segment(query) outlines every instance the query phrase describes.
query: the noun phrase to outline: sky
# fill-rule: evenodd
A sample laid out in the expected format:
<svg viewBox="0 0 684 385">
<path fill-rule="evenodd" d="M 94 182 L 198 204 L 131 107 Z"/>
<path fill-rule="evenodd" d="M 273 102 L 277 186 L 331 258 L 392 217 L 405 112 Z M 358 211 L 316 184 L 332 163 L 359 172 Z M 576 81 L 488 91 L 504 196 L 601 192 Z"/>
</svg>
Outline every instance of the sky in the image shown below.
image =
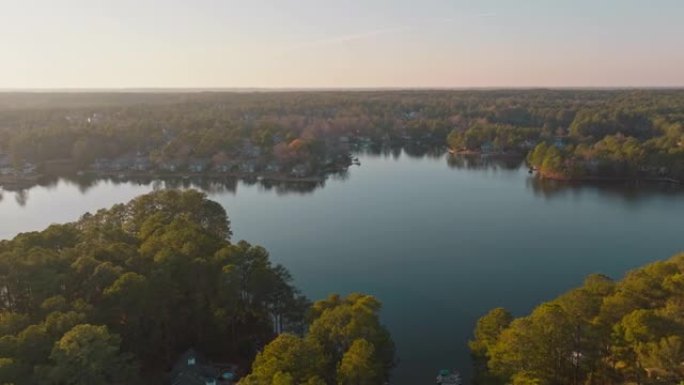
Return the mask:
<svg viewBox="0 0 684 385">
<path fill-rule="evenodd" d="M 0 0 L 0 89 L 105 88 L 469 88 L 492 87 L 684 87 L 684 0 L 257 0 Z"/>
</svg>

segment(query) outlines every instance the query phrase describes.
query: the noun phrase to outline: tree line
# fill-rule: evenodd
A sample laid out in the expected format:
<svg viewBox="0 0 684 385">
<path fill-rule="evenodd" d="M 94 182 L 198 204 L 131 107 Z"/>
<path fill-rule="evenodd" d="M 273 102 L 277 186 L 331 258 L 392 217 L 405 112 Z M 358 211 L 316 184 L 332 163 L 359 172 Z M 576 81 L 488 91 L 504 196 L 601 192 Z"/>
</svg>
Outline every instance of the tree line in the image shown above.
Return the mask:
<svg viewBox="0 0 684 385">
<path fill-rule="evenodd" d="M 347 152 L 353 143 L 417 143 L 448 144 L 452 149 L 525 155 L 537 145 L 555 146 L 548 156 L 542 149 L 529 162 L 549 176 L 577 177 L 644 174 L 681 177 L 684 129 L 684 90 L 501 90 L 497 91 L 386 91 L 364 92 L 195 93 L 157 94 L 0 94 L 0 150 L 16 163 L 28 161 L 37 164 L 65 158 L 85 167 L 99 158 L 111 159 L 136 152 L 159 164 L 201 158 L 217 160 L 245 160 L 244 153 L 257 147 L 261 164 L 276 161 L 288 165 L 305 163 L 314 169 L 320 169 L 329 161 Z"/>
</svg>

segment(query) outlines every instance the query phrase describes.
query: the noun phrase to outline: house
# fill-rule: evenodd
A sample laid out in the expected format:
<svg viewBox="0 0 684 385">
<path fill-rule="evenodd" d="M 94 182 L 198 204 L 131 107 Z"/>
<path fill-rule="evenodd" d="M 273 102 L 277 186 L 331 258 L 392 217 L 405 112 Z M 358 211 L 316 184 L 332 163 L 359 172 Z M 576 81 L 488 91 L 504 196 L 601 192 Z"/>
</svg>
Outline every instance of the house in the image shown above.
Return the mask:
<svg viewBox="0 0 684 385">
<path fill-rule="evenodd" d="M 0 175 L 10 174 L 12 172 L 13 168 L 11 163 L 8 157 L 2 154 L 0 154 Z"/>
<path fill-rule="evenodd" d="M 90 168 L 93 170 L 98 171 L 104 171 L 109 168 L 108 167 L 109 161 L 105 158 L 98 158 L 91 164 Z"/>
<path fill-rule="evenodd" d="M 270 162 L 266 165 L 265 170 L 268 172 L 280 172 L 281 168 L 281 165 L 278 163 L 274 161 Z"/>
<path fill-rule="evenodd" d="M 123 155 L 117 158 L 110 161 L 107 168 L 112 171 L 134 170 L 135 164 L 136 159 L 134 155 L 129 154 L 127 155 Z"/>
<path fill-rule="evenodd" d="M 418 112 L 416 111 L 411 111 L 409 112 L 405 112 L 404 115 L 405 119 L 408 120 L 412 120 L 417 118 L 418 116 Z"/>
<path fill-rule="evenodd" d="M 247 157 L 254 158 L 260 157 L 261 153 L 261 148 L 258 146 L 254 145 L 251 141 L 247 140 L 246 139 L 243 143 L 242 153 Z"/>
<path fill-rule="evenodd" d="M 247 173 L 254 173 L 256 170 L 256 166 L 255 162 L 249 161 L 247 161 L 240 164 L 239 167 L 240 172 Z"/>
<path fill-rule="evenodd" d="M 310 172 L 310 168 L 305 164 L 299 164 L 295 166 L 294 166 L 291 171 L 291 175 L 295 177 L 303 177 L 307 176 Z"/>
<path fill-rule="evenodd" d="M 182 167 L 184 163 L 184 162 L 178 159 L 173 159 L 165 161 L 164 161 L 159 164 L 159 168 L 164 171 L 171 172 L 175 172 L 179 171 Z"/>
<path fill-rule="evenodd" d="M 122 158 L 118 158 L 120 159 L 114 159 L 110 161 L 108 166 L 107 168 L 111 171 L 120 171 L 125 169 L 128 168 L 129 164 L 127 160 Z"/>
<path fill-rule="evenodd" d="M 215 161 L 213 166 L 213 170 L 218 172 L 225 173 L 233 171 L 237 164 L 237 162 L 232 160 L 224 159 L 223 160 Z"/>
<path fill-rule="evenodd" d="M 552 145 L 559 149 L 563 149 L 566 145 L 566 142 L 564 138 L 562 137 L 555 137 Z"/>
<path fill-rule="evenodd" d="M 493 143 L 488 141 L 488 142 L 483 143 L 480 147 L 481 152 L 484 154 L 490 154 L 495 152 L 497 150 L 496 149 Z"/>
<path fill-rule="evenodd" d="M 150 169 L 151 165 L 151 163 L 147 157 L 140 155 L 138 155 L 134 160 L 131 169 L 137 171 L 146 171 Z"/>
<path fill-rule="evenodd" d="M 236 372 L 237 367 L 234 365 L 220 365 L 212 363 L 201 354 L 193 349 L 189 349 L 179 357 L 171 371 L 170 376 L 170 385 L 233 385 L 237 379 Z"/>
<path fill-rule="evenodd" d="M 210 161 L 207 159 L 191 159 L 188 165 L 188 170 L 195 173 L 200 173 L 204 171 L 209 167 Z"/>
</svg>

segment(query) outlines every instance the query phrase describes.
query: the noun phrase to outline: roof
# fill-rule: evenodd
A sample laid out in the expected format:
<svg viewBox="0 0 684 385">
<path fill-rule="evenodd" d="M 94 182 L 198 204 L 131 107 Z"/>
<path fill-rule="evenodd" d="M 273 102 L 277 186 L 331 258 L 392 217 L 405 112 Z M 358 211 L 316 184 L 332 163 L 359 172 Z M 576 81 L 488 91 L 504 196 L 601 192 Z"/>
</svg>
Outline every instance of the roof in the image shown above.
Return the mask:
<svg viewBox="0 0 684 385">
<path fill-rule="evenodd" d="M 188 370 L 189 371 L 182 371 L 178 373 L 172 377 L 171 385 L 205 385 L 209 382 L 215 381 L 218 376 L 211 376 L 200 372 Z"/>
<path fill-rule="evenodd" d="M 205 385 L 209 382 L 218 378 L 220 374 L 219 370 L 210 365 L 208 361 L 202 354 L 191 348 L 182 354 L 178 359 L 171 372 L 171 385 Z"/>
</svg>

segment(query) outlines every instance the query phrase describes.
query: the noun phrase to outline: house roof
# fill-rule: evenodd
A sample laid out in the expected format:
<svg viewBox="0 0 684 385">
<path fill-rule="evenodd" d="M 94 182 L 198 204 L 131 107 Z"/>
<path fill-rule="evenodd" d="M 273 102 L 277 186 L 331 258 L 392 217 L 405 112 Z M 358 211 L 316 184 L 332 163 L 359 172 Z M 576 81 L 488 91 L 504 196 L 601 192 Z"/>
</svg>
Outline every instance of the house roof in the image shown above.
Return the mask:
<svg viewBox="0 0 684 385">
<path fill-rule="evenodd" d="M 218 378 L 220 374 L 219 370 L 210 365 L 208 361 L 202 354 L 191 348 L 182 354 L 178 359 L 171 372 L 171 385 L 206 385 L 207 382 Z M 194 358 L 194 365 L 188 363 Z"/>
<path fill-rule="evenodd" d="M 218 376 L 209 376 L 199 372 L 195 371 L 187 370 L 189 371 L 182 371 L 178 373 L 172 377 L 171 385 L 205 385 L 212 380 L 216 380 Z"/>
</svg>

